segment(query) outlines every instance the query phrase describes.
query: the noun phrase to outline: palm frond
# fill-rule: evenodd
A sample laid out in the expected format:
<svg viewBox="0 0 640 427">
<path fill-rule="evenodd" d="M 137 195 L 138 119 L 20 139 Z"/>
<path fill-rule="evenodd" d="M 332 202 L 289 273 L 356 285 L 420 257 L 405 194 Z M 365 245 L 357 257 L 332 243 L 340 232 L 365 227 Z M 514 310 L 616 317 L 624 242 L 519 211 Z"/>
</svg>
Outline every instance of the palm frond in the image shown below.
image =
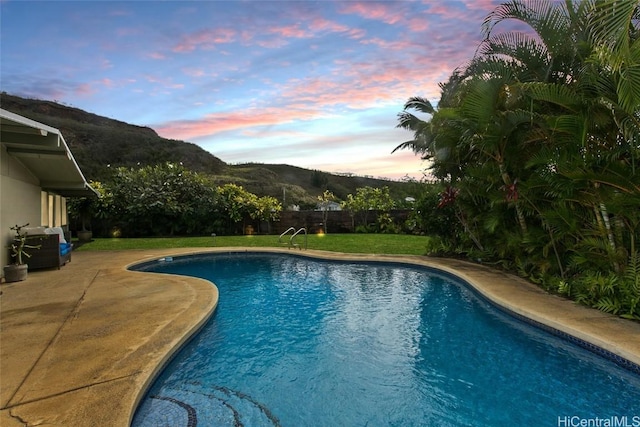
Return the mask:
<svg viewBox="0 0 640 427">
<path fill-rule="evenodd" d="M 570 25 L 569 13 L 566 9 L 564 3 L 558 3 L 548 0 L 529 0 L 525 2 L 515 0 L 510 1 L 512 2 L 504 3 L 499 6 L 485 18 L 482 27 L 485 38 L 491 37 L 495 27 L 502 21 L 513 19 L 518 20 L 528 25 L 535 31 L 550 52 L 566 43 L 566 38 L 569 33 L 568 29 Z"/>
<path fill-rule="evenodd" d="M 535 100 L 547 102 L 557 105 L 569 111 L 576 112 L 581 104 L 583 100 L 581 97 L 571 86 L 560 84 L 537 82 L 532 82 L 528 83 L 522 83 L 520 86 L 524 93 L 525 93 Z"/>
<path fill-rule="evenodd" d="M 426 114 L 434 114 L 435 110 L 431 103 L 428 99 L 421 97 L 411 97 L 404 105 L 405 110 L 409 109 L 413 109 Z"/>
<path fill-rule="evenodd" d="M 626 56 L 629 48 L 629 43 L 630 29 L 634 28 L 633 23 L 634 18 L 638 13 L 639 6 L 637 0 L 602 0 L 592 2 L 592 9 L 590 25 L 590 35 L 593 41 L 597 44 L 608 46 L 611 51 L 618 52 Z"/>
</svg>

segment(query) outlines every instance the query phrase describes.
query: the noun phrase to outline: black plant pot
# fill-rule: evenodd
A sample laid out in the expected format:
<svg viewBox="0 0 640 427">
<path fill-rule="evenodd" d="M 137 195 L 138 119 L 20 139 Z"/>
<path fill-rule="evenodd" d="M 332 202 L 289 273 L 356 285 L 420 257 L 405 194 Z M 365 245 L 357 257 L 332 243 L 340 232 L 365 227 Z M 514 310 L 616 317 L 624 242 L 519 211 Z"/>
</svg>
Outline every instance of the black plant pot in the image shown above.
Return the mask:
<svg viewBox="0 0 640 427">
<path fill-rule="evenodd" d="M 79 241 L 84 242 L 90 242 L 92 239 L 92 231 L 82 230 L 77 232 L 78 237 Z"/>
<path fill-rule="evenodd" d="M 4 267 L 4 273 L 5 281 L 9 283 L 10 282 L 14 282 L 23 281 L 27 279 L 28 269 L 28 264 L 22 264 L 18 265 L 16 264 L 12 264 Z"/>
</svg>

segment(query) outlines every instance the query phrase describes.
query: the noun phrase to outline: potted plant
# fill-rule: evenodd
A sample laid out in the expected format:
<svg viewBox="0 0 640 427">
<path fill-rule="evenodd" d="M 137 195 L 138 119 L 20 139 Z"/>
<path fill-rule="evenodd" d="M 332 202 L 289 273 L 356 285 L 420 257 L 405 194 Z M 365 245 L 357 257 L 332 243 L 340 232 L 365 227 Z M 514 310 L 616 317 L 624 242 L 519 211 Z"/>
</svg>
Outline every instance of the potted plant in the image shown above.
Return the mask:
<svg viewBox="0 0 640 427">
<path fill-rule="evenodd" d="M 31 255 L 24 250 L 27 249 L 38 249 L 41 247 L 27 244 L 27 234 L 21 230 L 29 225 L 28 223 L 21 226 L 17 225 L 9 228 L 16 233 L 12 241 L 8 247 L 11 251 L 11 257 L 15 260 L 13 264 L 8 265 L 4 267 L 4 274 L 6 282 L 11 282 L 22 281 L 27 278 L 28 266 L 24 261 L 24 258 L 29 258 Z"/>
<path fill-rule="evenodd" d="M 81 242 L 90 242 L 93 236 L 92 229 L 92 221 L 94 218 L 103 220 L 109 217 L 109 207 L 112 202 L 113 194 L 106 189 L 99 181 L 91 181 L 89 183 L 95 194 L 88 196 L 70 198 L 67 203 L 70 217 L 76 221 L 76 226 L 79 219 L 81 227 L 76 233 L 78 238 Z"/>
<path fill-rule="evenodd" d="M 88 222 L 90 225 L 91 218 L 94 212 L 94 200 L 90 197 L 81 197 L 73 199 L 69 202 L 70 212 L 73 216 L 80 219 L 81 223 L 81 229 L 77 231 L 78 239 L 82 242 L 90 242 L 92 239 L 92 231 L 86 228 Z"/>
</svg>

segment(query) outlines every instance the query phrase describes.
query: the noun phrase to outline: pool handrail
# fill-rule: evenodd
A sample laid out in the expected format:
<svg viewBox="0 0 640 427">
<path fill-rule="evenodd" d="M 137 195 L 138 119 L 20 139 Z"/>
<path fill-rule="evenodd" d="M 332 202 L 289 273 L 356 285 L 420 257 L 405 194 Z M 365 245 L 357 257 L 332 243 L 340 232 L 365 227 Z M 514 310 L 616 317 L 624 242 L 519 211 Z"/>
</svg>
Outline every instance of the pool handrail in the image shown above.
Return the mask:
<svg viewBox="0 0 640 427">
<path fill-rule="evenodd" d="M 294 232 L 296 231 L 294 227 L 289 227 L 288 229 L 281 234 L 280 235 L 278 239 L 279 244 L 280 243 L 283 243 L 281 238 L 290 232 L 296 233 Z"/>
<path fill-rule="evenodd" d="M 294 242 L 294 238 L 299 234 L 304 231 L 304 248 L 306 251 L 307 247 L 307 231 L 305 227 L 303 227 L 296 231 L 291 237 L 289 243 L 289 247 L 296 247 L 300 249 L 301 250 L 302 249 L 299 244 L 295 243 Z"/>
</svg>

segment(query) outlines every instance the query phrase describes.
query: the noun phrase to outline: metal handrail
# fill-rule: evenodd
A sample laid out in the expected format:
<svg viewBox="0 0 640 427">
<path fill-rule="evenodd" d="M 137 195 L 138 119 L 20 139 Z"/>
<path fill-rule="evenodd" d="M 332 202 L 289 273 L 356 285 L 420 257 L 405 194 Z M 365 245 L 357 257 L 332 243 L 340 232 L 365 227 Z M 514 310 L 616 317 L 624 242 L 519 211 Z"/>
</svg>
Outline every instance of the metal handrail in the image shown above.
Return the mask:
<svg viewBox="0 0 640 427">
<path fill-rule="evenodd" d="M 287 230 L 280 235 L 278 241 L 279 243 L 283 243 L 282 241 L 282 237 L 289 233 L 289 232 L 293 231 L 295 234 L 295 230 L 296 231 L 294 227 L 289 227 Z"/>
<path fill-rule="evenodd" d="M 296 247 L 300 249 L 300 245 L 293 242 L 294 239 L 299 233 L 304 232 L 304 248 L 306 251 L 307 247 L 307 232 L 306 228 L 303 227 L 296 231 L 291 237 L 289 243 L 289 247 Z"/>
</svg>

